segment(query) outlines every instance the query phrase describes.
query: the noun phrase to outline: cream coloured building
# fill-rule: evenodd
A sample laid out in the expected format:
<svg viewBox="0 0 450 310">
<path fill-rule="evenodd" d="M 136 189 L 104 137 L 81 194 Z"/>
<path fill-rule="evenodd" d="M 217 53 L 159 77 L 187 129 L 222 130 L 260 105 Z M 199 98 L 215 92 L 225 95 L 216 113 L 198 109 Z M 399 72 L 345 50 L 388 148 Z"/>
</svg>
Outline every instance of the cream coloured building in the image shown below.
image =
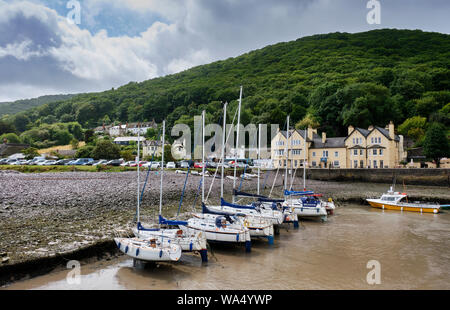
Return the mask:
<svg viewBox="0 0 450 310">
<path fill-rule="evenodd" d="M 286 146 L 288 142 L 286 131 L 279 131 L 272 141 L 271 157 L 275 168 L 288 166 L 294 169 L 302 167 L 306 151 L 306 162 L 308 167 L 335 168 L 392 168 L 400 166 L 400 162 L 406 158 L 406 154 L 403 147 L 403 137 L 395 134 L 394 125 L 392 122 L 385 128 L 371 126 L 367 129 L 360 128 L 348 127 L 348 133 L 347 137 L 342 137 L 328 138 L 324 132 L 320 137 L 317 133 L 317 130 L 310 128 L 306 130 L 289 130 L 289 136 L 288 159 L 286 157 Z"/>
</svg>

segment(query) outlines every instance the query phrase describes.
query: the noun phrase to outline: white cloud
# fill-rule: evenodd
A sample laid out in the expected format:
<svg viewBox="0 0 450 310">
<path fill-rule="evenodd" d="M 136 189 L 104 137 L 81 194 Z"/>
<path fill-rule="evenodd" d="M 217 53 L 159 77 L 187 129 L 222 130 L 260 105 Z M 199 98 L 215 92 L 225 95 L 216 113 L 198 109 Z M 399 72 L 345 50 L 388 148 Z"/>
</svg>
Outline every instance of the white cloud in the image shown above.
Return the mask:
<svg viewBox="0 0 450 310">
<path fill-rule="evenodd" d="M 375 29 L 366 23 L 366 2 L 358 0 L 223 0 L 219 1 L 201 0 L 82 0 L 82 22 L 94 24 L 107 6 L 120 10 L 130 10 L 139 14 L 159 14 L 163 19 L 154 23 L 137 36 L 109 36 L 105 30 L 94 34 L 69 24 L 64 16 L 60 16 L 53 10 L 47 8 L 37 0 L 4 2 L 0 1 L 0 101 L 22 93 L 11 88 L 20 85 L 34 95 L 41 89 L 41 96 L 51 90 L 62 92 L 100 91 L 125 84 L 131 81 L 141 81 L 162 75 L 175 73 L 197 65 L 238 55 L 276 42 L 292 40 L 310 34 L 340 31 L 353 32 Z M 394 3 L 382 1 L 382 25 L 378 27 L 419 28 L 413 26 L 419 24 L 425 30 L 449 32 L 448 22 L 442 7 L 449 4 L 443 0 L 431 0 L 425 4 L 417 0 L 399 0 Z M 17 98 L 28 97 L 28 95 L 21 95 Z M 406 8 L 407 3 L 414 3 Z"/>
</svg>

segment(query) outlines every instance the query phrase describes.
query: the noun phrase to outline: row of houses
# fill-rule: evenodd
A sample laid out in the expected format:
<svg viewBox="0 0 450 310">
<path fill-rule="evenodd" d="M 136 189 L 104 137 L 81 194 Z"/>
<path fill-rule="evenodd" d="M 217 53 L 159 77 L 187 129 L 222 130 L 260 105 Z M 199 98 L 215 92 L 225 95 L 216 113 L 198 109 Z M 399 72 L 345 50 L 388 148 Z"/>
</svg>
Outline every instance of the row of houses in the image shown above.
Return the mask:
<svg viewBox="0 0 450 310">
<path fill-rule="evenodd" d="M 271 158 L 275 168 L 288 166 L 293 168 L 302 167 L 304 160 L 309 167 L 332 168 L 392 168 L 400 166 L 400 162 L 407 159 L 403 144 L 403 136 L 395 134 L 394 124 L 391 122 L 384 128 L 376 126 L 371 126 L 367 129 L 350 126 L 348 128 L 348 135 L 344 137 L 339 137 L 327 138 L 326 133 L 319 136 L 316 129 L 309 128 L 305 130 L 299 130 L 279 131 L 272 140 Z M 288 153 L 286 157 L 286 145 L 288 150 Z"/>
<path fill-rule="evenodd" d="M 157 125 L 154 119 L 150 122 L 144 122 L 142 123 L 138 122 L 134 123 L 130 123 L 115 125 L 104 125 L 93 129 L 96 134 L 108 134 L 113 137 L 116 137 L 130 135 L 145 135 L 148 129 L 157 129 Z"/>
</svg>

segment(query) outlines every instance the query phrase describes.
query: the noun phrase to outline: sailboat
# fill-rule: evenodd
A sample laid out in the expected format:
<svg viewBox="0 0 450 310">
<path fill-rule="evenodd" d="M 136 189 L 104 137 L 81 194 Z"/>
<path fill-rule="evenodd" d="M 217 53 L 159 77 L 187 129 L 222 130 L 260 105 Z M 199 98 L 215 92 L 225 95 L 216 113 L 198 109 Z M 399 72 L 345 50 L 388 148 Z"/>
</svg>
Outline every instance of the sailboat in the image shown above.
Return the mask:
<svg viewBox="0 0 450 310">
<path fill-rule="evenodd" d="M 176 261 L 180 259 L 182 251 L 181 246 L 170 241 L 172 240 L 163 236 L 153 235 L 145 238 L 138 236 L 134 238 L 113 238 L 120 251 L 129 256 L 135 260 L 153 262 Z M 140 173 L 139 165 L 137 165 L 137 176 L 138 182 L 137 191 L 137 207 L 138 229 L 142 226 L 139 219 L 140 215 L 139 209 L 140 205 L 140 192 L 139 171 Z M 140 132 L 139 130 L 138 139 L 138 153 L 136 162 L 139 162 L 140 152 Z"/>
<path fill-rule="evenodd" d="M 289 147 L 290 133 L 289 124 L 290 118 L 288 114 L 287 119 L 287 124 L 286 137 L 287 141 L 285 149 L 286 157 L 285 177 L 284 188 L 284 194 L 285 200 L 282 205 L 289 207 L 296 213 L 299 218 L 319 218 L 323 221 L 327 221 L 327 211 L 322 202 L 314 196 L 314 192 L 310 191 L 293 191 L 287 189 L 288 177 L 289 151 Z M 304 143 L 304 160 L 303 164 L 304 168 L 304 187 L 306 187 L 305 183 L 306 161 L 306 142 L 307 136 L 305 130 Z M 292 163 L 291 165 L 291 176 L 292 174 Z"/>
<path fill-rule="evenodd" d="M 231 216 L 243 216 L 245 226 L 249 229 L 251 237 L 267 237 L 270 244 L 273 244 L 273 238 L 274 232 L 273 225 L 274 221 L 277 225 L 282 219 L 282 214 L 274 210 L 267 212 L 262 212 L 255 207 L 242 206 L 225 202 L 223 195 L 223 182 L 224 172 L 223 165 L 225 158 L 225 146 L 228 141 L 225 141 L 226 131 L 225 129 L 226 125 L 226 113 L 227 104 L 224 105 L 224 121 L 221 160 L 222 165 L 221 182 L 221 206 L 209 206 L 203 205 L 202 210 L 204 214 L 228 215 Z M 239 132 L 240 114 L 242 98 L 242 86 L 241 89 L 239 102 L 237 126 L 238 130 L 237 133 L 236 150 L 238 149 L 239 141 Z M 237 164 L 234 167 L 234 173 L 236 177 Z M 237 162 L 237 150 L 236 155 L 235 162 Z M 234 180 L 234 187 L 236 183 Z"/>
<path fill-rule="evenodd" d="M 208 242 L 242 243 L 244 243 L 247 252 L 251 252 L 251 242 L 250 231 L 246 226 L 245 217 L 239 214 L 235 215 L 222 214 L 194 213 L 192 218 L 184 222 L 179 222 L 175 223 L 171 221 L 167 221 L 168 224 L 174 223 L 179 225 L 180 228 L 185 234 L 190 235 L 200 232 L 204 233 Z M 202 133 L 203 137 L 202 142 L 202 177 L 201 181 L 202 189 L 202 207 L 205 208 L 205 166 L 205 110 L 202 113 Z"/>
</svg>

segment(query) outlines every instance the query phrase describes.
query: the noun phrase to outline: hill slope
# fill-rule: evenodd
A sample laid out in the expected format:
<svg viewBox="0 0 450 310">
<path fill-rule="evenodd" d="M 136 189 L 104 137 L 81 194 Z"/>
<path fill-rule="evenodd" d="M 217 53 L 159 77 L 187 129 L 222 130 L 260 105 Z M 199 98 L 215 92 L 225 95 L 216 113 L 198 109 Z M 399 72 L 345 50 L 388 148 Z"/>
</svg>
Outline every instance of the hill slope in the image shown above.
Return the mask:
<svg viewBox="0 0 450 310">
<path fill-rule="evenodd" d="M 237 57 L 196 67 L 180 73 L 137 83 L 132 82 L 119 88 L 99 93 L 83 94 L 61 102 L 46 104 L 23 113 L 29 121 L 27 129 L 43 122 L 76 121 L 86 128 L 100 125 L 105 121 L 135 121 L 167 118 L 169 127 L 178 121 L 192 125 L 194 115 L 200 115 L 202 108 L 208 111 L 208 121 L 218 122 L 222 113 L 220 101 L 232 101 L 238 98 L 240 85 L 244 85 L 244 96 L 242 116 L 243 123 L 278 123 L 283 126 L 286 114 L 290 114 L 294 123 L 303 120 L 303 124 L 316 122 L 331 135 L 345 134 L 347 124 L 366 127 L 371 124 L 385 126 L 391 119 L 398 124 L 415 115 L 431 118 L 438 118 L 443 122 L 448 122 L 446 106 L 450 101 L 450 35 L 418 31 L 386 29 L 354 34 L 336 33 L 306 37 L 294 41 L 272 45 Z"/>
<path fill-rule="evenodd" d="M 7 114 L 14 114 L 31 109 L 32 108 L 40 106 L 49 103 L 53 102 L 66 100 L 71 98 L 75 95 L 49 95 L 43 96 L 37 98 L 29 99 L 19 100 L 12 102 L 0 102 L 0 117 Z"/>
</svg>

